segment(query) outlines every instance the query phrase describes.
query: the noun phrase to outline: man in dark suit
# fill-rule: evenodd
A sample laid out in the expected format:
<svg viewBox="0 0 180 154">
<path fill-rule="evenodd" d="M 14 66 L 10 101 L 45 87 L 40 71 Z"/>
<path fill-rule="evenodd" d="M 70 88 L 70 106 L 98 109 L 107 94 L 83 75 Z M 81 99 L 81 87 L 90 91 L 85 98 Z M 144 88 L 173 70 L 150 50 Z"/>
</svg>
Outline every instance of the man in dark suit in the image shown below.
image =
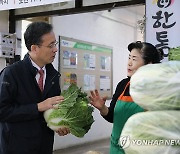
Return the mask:
<svg viewBox="0 0 180 154">
<path fill-rule="evenodd" d="M 52 154 L 53 148 L 54 136 L 54 132 L 48 128 L 43 116 L 43 112 L 54 107 L 54 105 L 61 102 L 64 98 L 60 94 L 59 78 L 60 74 L 56 71 L 51 63 L 52 63 L 55 57 L 57 50 L 57 44 L 55 36 L 51 25 L 43 22 L 34 22 L 28 26 L 24 35 L 25 43 L 28 50 L 29 51 L 22 61 L 17 62 L 7 67 L 1 72 L 0 79 L 0 154 Z M 57 133 L 62 136 L 69 133 L 69 129 L 65 128 L 58 129 Z"/>
</svg>

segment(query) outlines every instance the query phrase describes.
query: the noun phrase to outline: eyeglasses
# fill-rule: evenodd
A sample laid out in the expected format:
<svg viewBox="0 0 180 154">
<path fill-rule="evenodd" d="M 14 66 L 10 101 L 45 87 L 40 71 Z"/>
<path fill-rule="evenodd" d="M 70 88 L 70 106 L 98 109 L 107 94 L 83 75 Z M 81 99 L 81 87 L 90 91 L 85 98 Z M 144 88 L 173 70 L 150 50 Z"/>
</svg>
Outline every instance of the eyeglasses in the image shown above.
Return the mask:
<svg viewBox="0 0 180 154">
<path fill-rule="evenodd" d="M 56 46 L 59 42 L 56 41 L 55 43 L 52 43 L 47 46 L 41 45 L 38 44 L 39 48 L 41 46 L 46 47 L 50 49 L 53 49 L 55 46 L 56 48 Z"/>
</svg>

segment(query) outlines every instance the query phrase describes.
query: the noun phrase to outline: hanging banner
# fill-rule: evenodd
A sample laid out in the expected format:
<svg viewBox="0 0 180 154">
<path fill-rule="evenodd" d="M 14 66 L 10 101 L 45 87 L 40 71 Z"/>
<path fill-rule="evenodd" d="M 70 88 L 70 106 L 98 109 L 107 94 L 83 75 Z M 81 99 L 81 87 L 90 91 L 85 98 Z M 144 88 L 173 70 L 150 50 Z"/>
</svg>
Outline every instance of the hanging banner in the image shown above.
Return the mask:
<svg viewBox="0 0 180 154">
<path fill-rule="evenodd" d="M 0 0 L 0 11 L 3 10 L 8 10 L 12 9 L 23 8 L 37 6 L 50 4 L 62 2 L 71 1 L 73 0 Z"/>
<path fill-rule="evenodd" d="M 180 46 L 180 0 L 146 0 L 146 41 L 151 43 L 157 47 L 162 49 L 164 53 L 164 60 L 162 61 L 168 61 L 168 57 L 169 49 L 171 48 L 175 48 L 179 46 Z"/>
</svg>

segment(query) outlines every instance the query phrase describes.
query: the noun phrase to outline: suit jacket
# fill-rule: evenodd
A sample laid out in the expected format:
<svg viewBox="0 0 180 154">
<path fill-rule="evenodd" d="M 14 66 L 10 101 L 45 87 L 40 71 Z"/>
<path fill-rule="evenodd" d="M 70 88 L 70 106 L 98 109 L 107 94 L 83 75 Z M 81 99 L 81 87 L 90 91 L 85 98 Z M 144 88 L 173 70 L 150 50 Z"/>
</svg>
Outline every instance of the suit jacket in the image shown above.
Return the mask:
<svg viewBox="0 0 180 154">
<path fill-rule="evenodd" d="M 43 117 L 43 113 L 38 111 L 37 104 L 38 103 L 50 97 L 60 95 L 60 91 L 59 80 L 60 75 L 54 68 L 51 63 L 46 65 L 46 77 L 45 86 L 42 94 L 35 78 L 37 70 L 32 64 L 30 60 L 28 53 L 23 60 L 15 63 L 7 67 L 1 72 L 0 79 L 0 148 L 0 154 L 50 154 L 52 153 L 54 138 L 54 132 L 48 128 L 46 123 Z"/>
</svg>

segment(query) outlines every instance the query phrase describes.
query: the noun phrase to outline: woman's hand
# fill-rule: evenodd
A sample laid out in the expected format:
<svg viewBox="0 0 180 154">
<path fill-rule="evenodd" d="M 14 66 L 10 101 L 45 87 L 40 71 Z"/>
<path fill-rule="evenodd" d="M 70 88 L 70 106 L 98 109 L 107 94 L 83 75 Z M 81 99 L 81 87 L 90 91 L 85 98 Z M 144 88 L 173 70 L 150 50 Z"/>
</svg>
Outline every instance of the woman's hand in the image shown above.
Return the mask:
<svg viewBox="0 0 180 154">
<path fill-rule="evenodd" d="M 99 110 L 102 115 L 107 115 L 108 111 L 108 109 L 105 104 L 107 97 L 100 97 L 98 90 L 94 90 L 96 91 L 90 91 L 91 95 L 90 97 L 89 95 L 89 97 L 91 101 L 90 102 L 93 106 Z"/>
</svg>

